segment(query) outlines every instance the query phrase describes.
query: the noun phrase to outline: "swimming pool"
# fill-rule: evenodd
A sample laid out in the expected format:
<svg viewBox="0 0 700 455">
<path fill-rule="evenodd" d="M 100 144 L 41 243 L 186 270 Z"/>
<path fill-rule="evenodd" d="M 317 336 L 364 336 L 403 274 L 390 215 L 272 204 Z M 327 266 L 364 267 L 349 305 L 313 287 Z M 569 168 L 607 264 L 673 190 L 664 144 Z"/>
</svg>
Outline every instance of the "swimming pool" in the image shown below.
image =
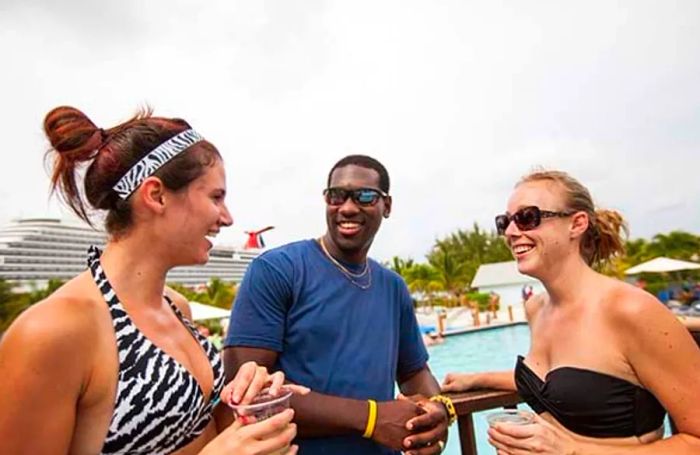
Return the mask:
<svg viewBox="0 0 700 455">
<path fill-rule="evenodd" d="M 441 383 L 447 373 L 457 371 L 468 372 L 506 370 L 514 368 L 517 354 L 525 355 L 529 347 L 529 330 L 526 324 L 512 326 L 485 330 L 454 336 L 446 337 L 444 343 L 429 347 L 430 358 L 429 365 L 436 378 Z M 494 454 L 496 450 L 487 443 L 487 426 L 483 412 L 474 414 L 474 422 L 477 441 L 477 448 L 479 455 Z M 448 442 L 444 454 L 449 455 L 460 455 L 458 430 L 455 423 L 450 430 Z"/>
</svg>

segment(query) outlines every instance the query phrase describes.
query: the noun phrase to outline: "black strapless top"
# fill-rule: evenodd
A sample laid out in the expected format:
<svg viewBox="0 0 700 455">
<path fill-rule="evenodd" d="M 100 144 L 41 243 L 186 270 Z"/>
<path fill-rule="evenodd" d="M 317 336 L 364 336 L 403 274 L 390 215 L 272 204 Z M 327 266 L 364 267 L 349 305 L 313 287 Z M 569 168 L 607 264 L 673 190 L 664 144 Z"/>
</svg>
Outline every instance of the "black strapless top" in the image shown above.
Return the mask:
<svg viewBox="0 0 700 455">
<path fill-rule="evenodd" d="M 618 377 L 577 367 L 561 367 L 551 370 L 543 381 L 525 364 L 523 356 L 518 356 L 515 372 L 515 382 L 520 395 L 536 413 L 549 412 L 558 422 L 571 431 L 584 436 L 604 438 L 639 436 L 657 429 L 662 425 L 665 414 L 664 409 L 654 395 L 647 390 Z"/>
</svg>

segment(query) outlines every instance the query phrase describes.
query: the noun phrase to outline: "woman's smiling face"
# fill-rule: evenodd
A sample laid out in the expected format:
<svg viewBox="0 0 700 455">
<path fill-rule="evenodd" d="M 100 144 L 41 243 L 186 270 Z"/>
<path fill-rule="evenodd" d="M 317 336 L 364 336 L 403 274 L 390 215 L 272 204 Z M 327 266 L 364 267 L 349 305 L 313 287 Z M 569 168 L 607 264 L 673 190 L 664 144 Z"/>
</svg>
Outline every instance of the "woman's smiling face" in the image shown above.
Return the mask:
<svg viewBox="0 0 700 455">
<path fill-rule="evenodd" d="M 511 221 L 505 231 L 505 238 L 517 263 L 520 272 L 540 279 L 548 270 L 552 270 L 571 253 L 578 254 L 578 247 L 571 235 L 569 227 L 571 219 L 567 217 L 542 218 L 538 226 L 529 230 L 521 230 L 515 223 Z M 508 202 L 507 209 L 507 214 L 511 215 L 526 207 L 534 206 L 542 210 L 557 212 L 567 212 L 564 187 L 556 182 L 543 180 L 520 183 L 513 192 Z"/>
</svg>

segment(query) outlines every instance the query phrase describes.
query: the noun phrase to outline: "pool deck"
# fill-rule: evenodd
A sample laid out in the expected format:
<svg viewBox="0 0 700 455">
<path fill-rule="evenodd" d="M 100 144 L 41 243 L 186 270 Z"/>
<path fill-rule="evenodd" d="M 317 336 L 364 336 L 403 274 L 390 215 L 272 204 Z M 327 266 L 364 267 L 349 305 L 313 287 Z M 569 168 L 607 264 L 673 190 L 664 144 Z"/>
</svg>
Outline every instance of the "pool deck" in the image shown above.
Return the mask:
<svg viewBox="0 0 700 455">
<path fill-rule="evenodd" d="M 525 321 L 515 321 L 513 322 L 493 322 L 487 325 L 474 326 L 457 329 L 446 330 L 443 334 L 443 336 L 450 336 L 459 335 L 467 333 L 483 331 L 506 327 L 521 325 L 528 323 Z"/>
<path fill-rule="evenodd" d="M 446 323 L 447 329 L 443 332 L 443 336 L 450 336 L 517 325 L 526 323 L 525 313 L 523 305 L 512 305 L 513 321 L 510 321 L 507 306 L 505 306 L 496 313 L 496 317 L 487 322 L 487 312 L 482 312 L 480 316 L 481 324 L 477 326 L 474 325 L 472 316 L 469 310 L 465 308 L 451 308 L 447 309 Z M 421 310 L 417 310 L 416 315 L 419 325 L 438 327 L 437 319 L 438 315 L 438 311 L 431 311 L 425 312 Z"/>
</svg>

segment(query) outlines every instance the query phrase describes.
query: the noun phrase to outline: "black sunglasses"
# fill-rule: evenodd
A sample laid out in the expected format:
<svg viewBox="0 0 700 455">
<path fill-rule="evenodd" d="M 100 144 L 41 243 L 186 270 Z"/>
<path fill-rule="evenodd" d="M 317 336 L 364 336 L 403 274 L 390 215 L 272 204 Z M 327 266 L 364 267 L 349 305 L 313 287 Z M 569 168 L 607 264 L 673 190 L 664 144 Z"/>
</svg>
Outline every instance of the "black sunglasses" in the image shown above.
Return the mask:
<svg viewBox="0 0 700 455">
<path fill-rule="evenodd" d="M 367 207 L 376 205 L 380 199 L 388 196 L 388 194 L 380 190 L 371 188 L 363 188 L 350 190 L 342 188 L 326 188 L 323 193 L 325 200 L 328 205 L 338 206 L 344 204 L 349 197 L 359 206 Z"/>
<path fill-rule="evenodd" d="M 511 215 L 505 214 L 499 215 L 495 217 L 496 228 L 499 235 L 505 235 L 506 230 L 513 220 L 520 231 L 524 231 L 533 230 L 539 226 L 543 218 L 566 217 L 575 213 L 575 211 L 564 211 L 562 212 L 542 210 L 535 206 L 529 206 L 521 209 Z"/>
</svg>

